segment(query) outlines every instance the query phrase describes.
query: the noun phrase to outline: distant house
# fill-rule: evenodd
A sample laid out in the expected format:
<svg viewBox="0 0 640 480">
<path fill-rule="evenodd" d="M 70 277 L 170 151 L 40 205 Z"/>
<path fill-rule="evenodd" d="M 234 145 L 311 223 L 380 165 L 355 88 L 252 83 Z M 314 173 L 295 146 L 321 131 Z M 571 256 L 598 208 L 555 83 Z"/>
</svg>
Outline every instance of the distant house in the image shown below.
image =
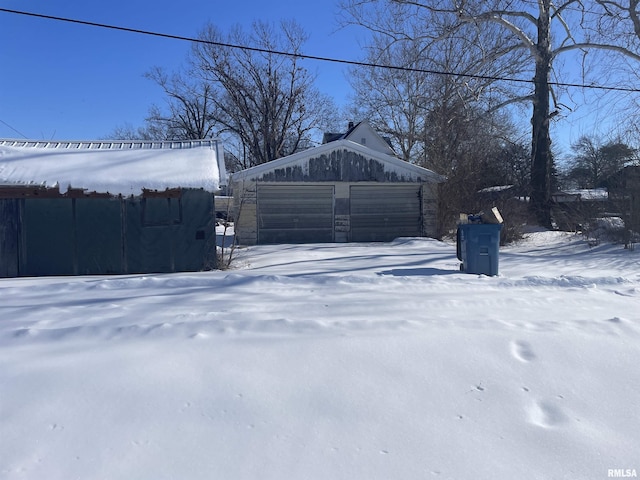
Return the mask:
<svg viewBox="0 0 640 480">
<path fill-rule="evenodd" d="M 214 197 L 225 177 L 222 144 L 216 140 L 173 142 L 112 141 L 104 142 L 60 142 L 0 140 L 0 277 L 58 275 L 111 274 L 194 271 L 215 267 L 215 232 Z"/>
<path fill-rule="evenodd" d="M 603 188 L 597 189 L 582 189 L 558 191 L 551 195 L 552 203 L 552 215 L 558 228 L 562 230 L 572 231 L 579 228 L 599 217 L 607 215 L 611 210 L 611 205 L 607 190 Z"/>
<path fill-rule="evenodd" d="M 445 178 L 429 170 L 413 165 L 396 157 L 388 143 L 365 121 L 351 126 L 345 134 L 326 134 L 323 145 L 232 174 L 231 180 L 236 216 L 235 232 L 238 242 L 245 244 L 389 241 L 402 236 L 436 236 L 437 199 L 438 185 Z"/>
<path fill-rule="evenodd" d="M 636 165 L 630 165 L 625 167 L 607 181 L 610 198 L 616 209 L 624 219 L 627 229 L 636 232 L 640 232 L 640 166 Z"/>
</svg>

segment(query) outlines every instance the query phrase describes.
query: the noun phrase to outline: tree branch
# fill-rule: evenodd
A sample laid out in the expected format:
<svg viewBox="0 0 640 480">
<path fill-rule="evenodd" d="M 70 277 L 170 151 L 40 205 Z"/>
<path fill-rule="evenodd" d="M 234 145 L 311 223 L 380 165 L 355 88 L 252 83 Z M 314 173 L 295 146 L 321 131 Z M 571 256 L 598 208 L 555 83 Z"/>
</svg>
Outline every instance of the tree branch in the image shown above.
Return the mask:
<svg viewBox="0 0 640 480">
<path fill-rule="evenodd" d="M 587 42 L 577 43 L 560 47 L 552 52 L 552 59 L 563 53 L 571 50 L 586 49 L 593 49 L 606 50 L 622 54 L 622 55 L 627 56 L 637 61 L 640 61 L 640 55 L 626 48 L 615 45 L 607 44 L 602 44 Z"/>
</svg>

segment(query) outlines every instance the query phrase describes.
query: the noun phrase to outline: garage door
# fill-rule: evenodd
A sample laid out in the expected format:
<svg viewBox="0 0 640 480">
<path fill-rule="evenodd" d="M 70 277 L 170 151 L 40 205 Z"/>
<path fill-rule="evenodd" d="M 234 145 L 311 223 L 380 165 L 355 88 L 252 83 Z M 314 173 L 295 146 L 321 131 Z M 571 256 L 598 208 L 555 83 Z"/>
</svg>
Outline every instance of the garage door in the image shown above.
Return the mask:
<svg viewBox="0 0 640 480">
<path fill-rule="evenodd" d="M 351 240 L 355 242 L 390 241 L 398 237 L 422 236 L 422 226 L 420 185 L 412 184 L 410 185 L 351 185 Z"/>
<path fill-rule="evenodd" d="M 334 221 L 333 210 L 334 186 L 330 185 L 285 186 L 281 185 L 258 185 L 257 191 L 258 225 L 258 243 L 264 244 L 271 243 L 305 243 L 333 242 Z"/>
</svg>

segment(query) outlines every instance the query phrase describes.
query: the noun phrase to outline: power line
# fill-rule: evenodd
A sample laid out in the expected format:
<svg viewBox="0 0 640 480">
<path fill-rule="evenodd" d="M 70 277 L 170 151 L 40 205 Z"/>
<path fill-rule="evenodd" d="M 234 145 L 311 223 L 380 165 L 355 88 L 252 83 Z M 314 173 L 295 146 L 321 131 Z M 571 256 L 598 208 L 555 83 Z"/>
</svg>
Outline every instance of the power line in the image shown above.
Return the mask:
<svg viewBox="0 0 640 480">
<path fill-rule="evenodd" d="M 382 65 L 373 63 L 343 59 L 289 52 L 207 40 L 183 36 L 138 29 L 100 23 L 36 13 L 0 8 L 0 12 L 2 12 L 89 26 L 176 40 L 192 42 L 233 49 L 237 49 L 254 52 L 293 57 L 302 59 L 335 63 L 360 67 L 376 68 L 409 72 L 477 79 L 532 84 L 533 80 L 494 76 L 448 72 L 418 68 L 389 65 Z M 616 87 L 590 84 L 590 85 L 573 83 L 549 82 L 550 85 L 561 87 L 592 89 L 639 93 L 640 89 L 621 87 Z"/>
<path fill-rule="evenodd" d="M 24 138 L 27 139 L 28 137 L 26 136 L 21 132 L 6 122 L 1 119 L 0 118 L 0 123 L 1 123 Z"/>
</svg>

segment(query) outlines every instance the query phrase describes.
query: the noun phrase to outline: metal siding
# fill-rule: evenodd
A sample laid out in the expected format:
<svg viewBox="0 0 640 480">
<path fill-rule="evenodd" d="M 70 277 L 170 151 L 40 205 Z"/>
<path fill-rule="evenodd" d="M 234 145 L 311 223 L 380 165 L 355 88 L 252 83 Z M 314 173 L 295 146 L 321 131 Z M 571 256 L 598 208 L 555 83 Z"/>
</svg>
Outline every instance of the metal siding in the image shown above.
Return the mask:
<svg viewBox="0 0 640 480">
<path fill-rule="evenodd" d="M 144 199 L 133 197 L 127 199 L 86 197 L 74 198 L 65 197 L 51 198 L 0 199 L 0 277 L 55 275 L 134 273 L 193 271 L 215 268 L 215 226 L 213 194 L 199 189 L 184 189 L 181 197 Z"/>
<path fill-rule="evenodd" d="M 333 207 L 334 185 L 258 185 L 257 192 L 258 243 L 316 243 L 333 241 L 334 221 Z"/>
<path fill-rule="evenodd" d="M 214 195 L 204 190 L 186 189 L 182 191 L 181 204 L 181 224 L 174 228 L 175 240 L 175 249 L 174 254 L 176 271 L 190 271 L 209 270 L 216 267 L 216 246 Z"/>
<path fill-rule="evenodd" d="M 126 273 L 123 268 L 122 261 L 121 205 L 119 199 L 82 198 L 76 200 L 76 204 L 77 258 L 77 274 L 113 274 Z"/>
<path fill-rule="evenodd" d="M 14 277 L 19 275 L 19 251 L 20 211 L 20 204 L 18 199 L 0 199 L 0 277 Z"/>
<path fill-rule="evenodd" d="M 193 271 L 215 268 L 215 232 L 214 199 L 212 194 L 204 190 L 184 189 L 180 198 L 126 199 L 126 251 L 126 261 L 129 272 L 134 273 Z"/>
<path fill-rule="evenodd" d="M 422 218 L 421 209 L 420 184 L 410 184 L 408 185 L 351 185 L 351 241 L 357 242 L 378 241 L 390 241 L 399 237 L 422 236 Z"/>
<path fill-rule="evenodd" d="M 152 199 L 159 201 L 145 202 L 150 199 L 128 198 L 126 202 L 126 235 L 125 240 L 126 244 L 127 264 L 130 273 L 163 273 L 174 272 L 173 243 L 173 225 L 146 223 L 147 219 L 156 219 L 160 217 L 169 218 L 165 214 L 169 209 L 167 199 Z"/>
<path fill-rule="evenodd" d="M 26 276 L 66 275 L 74 274 L 75 257 L 74 253 L 76 240 L 74 226 L 74 208 L 72 200 L 67 198 L 53 199 L 39 199 L 25 199 L 25 207 L 22 242 L 24 246 L 23 255 L 24 265 L 19 274 Z"/>
</svg>

